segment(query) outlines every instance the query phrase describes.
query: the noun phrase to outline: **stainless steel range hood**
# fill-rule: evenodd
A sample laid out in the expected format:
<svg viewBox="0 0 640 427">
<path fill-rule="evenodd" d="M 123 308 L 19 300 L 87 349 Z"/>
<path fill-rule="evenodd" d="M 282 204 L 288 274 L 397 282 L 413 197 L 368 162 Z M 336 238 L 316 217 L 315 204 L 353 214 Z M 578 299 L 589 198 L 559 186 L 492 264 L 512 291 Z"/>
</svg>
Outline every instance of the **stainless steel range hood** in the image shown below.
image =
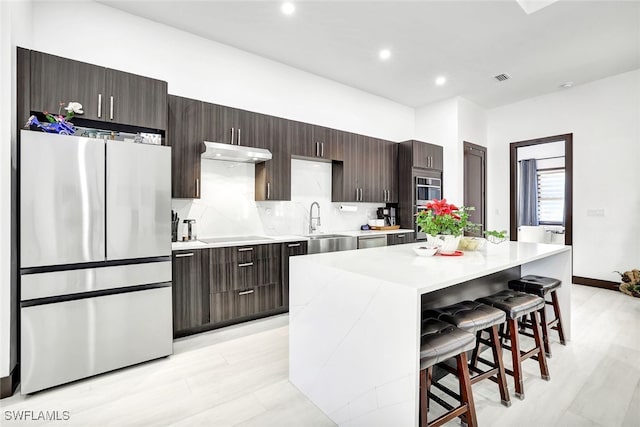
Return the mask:
<svg viewBox="0 0 640 427">
<path fill-rule="evenodd" d="M 244 146 L 204 141 L 206 149 L 201 156 L 204 159 L 238 162 L 251 163 L 256 163 L 266 161 L 272 159 L 272 154 L 268 149 L 256 148 Z"/>
</svg>

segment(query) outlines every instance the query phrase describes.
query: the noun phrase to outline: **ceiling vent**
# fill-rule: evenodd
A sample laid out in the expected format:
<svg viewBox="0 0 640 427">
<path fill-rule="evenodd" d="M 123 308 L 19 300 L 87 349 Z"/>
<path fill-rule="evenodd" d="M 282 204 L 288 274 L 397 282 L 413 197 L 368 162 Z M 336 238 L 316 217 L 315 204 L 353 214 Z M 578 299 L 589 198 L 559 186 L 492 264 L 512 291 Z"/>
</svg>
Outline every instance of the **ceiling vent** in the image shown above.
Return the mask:
<svg viewBox="0 0 640 427">
<path fill-rule="evenodd" d="M 495 79 L 500 82 L 505 81 L 511 79 L 511 78 L 508 74 L 504 73 L 496 75 L 495 74 L 494 79 Z"/>
</svg>

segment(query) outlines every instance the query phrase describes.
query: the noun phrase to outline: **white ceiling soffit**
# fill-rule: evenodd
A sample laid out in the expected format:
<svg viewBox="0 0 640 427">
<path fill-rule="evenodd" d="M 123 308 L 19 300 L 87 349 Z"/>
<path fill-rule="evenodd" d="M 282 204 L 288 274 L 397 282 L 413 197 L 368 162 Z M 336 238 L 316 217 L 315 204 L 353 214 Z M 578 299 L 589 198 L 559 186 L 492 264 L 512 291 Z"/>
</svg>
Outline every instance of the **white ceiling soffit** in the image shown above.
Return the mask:
<svg viewBox="0 0 640 427">
<path fill-rule="evenodd" d="M 485 107 L 494 107 L 559 90 L 562 83 L 572 81 L 576 85 L 640 68 L 640 1 L 558 1 L 554 3 L 509 0 L 493 1 L 294 1 L 296 9 L 292 15 L 286 17 L 281 11 L 281 1 L 236 1 L 98 0 L 103 4 L 213 40 L 389 99 L 408 106 L 417 107 L 459 95 Z M 546 7 L 527 15 L 518 3 L 544 3 Z M 391 53 L 389 60 L 381 61 L 378 55 L 381 49 L 389 49 Z M 499 82 L 493 77 L 504 72 L 510 76 L 510 80 Z M 433 83 L 438 76 L 446 76 L 446 83 L 440 86 Z"/>
</svg>

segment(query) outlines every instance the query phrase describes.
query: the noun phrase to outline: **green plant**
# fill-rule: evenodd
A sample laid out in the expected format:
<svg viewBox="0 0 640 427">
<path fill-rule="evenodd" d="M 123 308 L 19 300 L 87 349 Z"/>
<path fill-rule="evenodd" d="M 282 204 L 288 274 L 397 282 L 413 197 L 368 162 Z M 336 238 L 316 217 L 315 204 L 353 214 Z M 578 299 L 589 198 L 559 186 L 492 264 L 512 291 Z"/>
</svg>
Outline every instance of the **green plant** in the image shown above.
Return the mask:
<svg viewBox="0 0 640 427">
<path fill-rule="evenodd" d="M 484 231 L 485 236 L 490 236 L 494 237 L 498 239 L 502 239 L 506 238 L 507 232 L 507 230 L 498 231 L 496 230 L 486 230 L 488 231 Z"/>
<path fill-rule="evenodd" d="M 506 240 L 507 238 L 507 230 L 498 231 L 496 230 L 486 230 L 488 231 L 484 231 L 486 238 L 489 242 L 497 244 L 502 242 Z"/>
<path fill-rule="evenodd" d="M 473 231 L 478 229 L 479 225 L 469 221 L 469 213 L 475 209 L 472 207 L 457 207 L 456 205 L 447 203 L 446 199 L 439 200 L 435 199 L 431 202 L 427 203 L 426 208 L 419 211 L 416 215 L 416 223 L 423 232 L 432 236 L 440 235 L 446 235 L 461 236 L 466 231 Z"/>
</svg>

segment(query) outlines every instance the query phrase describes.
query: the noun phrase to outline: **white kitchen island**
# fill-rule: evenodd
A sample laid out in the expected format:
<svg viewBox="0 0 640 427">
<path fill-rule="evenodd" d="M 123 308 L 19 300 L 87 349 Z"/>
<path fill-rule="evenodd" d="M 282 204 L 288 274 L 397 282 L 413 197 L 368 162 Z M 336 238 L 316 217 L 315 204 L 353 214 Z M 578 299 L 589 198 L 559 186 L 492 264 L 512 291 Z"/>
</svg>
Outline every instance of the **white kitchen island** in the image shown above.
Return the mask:
<svg viewBox="0 0 640 427">
<path fill-rule="evenodd" d="M 570 291 L 571 287 L 571 248 L 566 246 L 511 242 L 496 245 L 488 243 L 480 252 L 466 252 L 460 257 L 417 257 L 411 249 L 421 243 L 294 257 L 290 261 L 290 381 L 339 426 L 418 426 L 419 353 L 421 313 L 423 308 L 443 305 L 466 299 L 474 299 L 505 288 L 509 279 L 528 274 L 537 274 L 561 279 L 564 285 L 558 290 L 566 339 L 571 337 Z"/>
</svg>

